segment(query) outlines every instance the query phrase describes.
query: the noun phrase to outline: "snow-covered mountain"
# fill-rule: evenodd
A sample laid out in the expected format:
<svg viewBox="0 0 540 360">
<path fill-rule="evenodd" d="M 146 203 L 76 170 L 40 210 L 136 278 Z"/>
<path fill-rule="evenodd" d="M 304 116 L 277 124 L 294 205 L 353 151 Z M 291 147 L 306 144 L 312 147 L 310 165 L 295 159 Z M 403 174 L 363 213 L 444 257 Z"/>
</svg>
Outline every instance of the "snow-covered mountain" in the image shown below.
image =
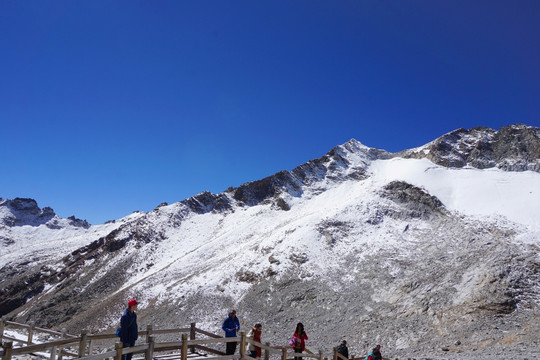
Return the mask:
<svg viewBox="0 0 540 360">
<path fill-rule="evenodd" d="M 205 192 L 171 205 L 162 204 L 149 213 L 136 213 L 117 221 L 95 226 L 73 218 L 60 220 L 50 208 L 39 209 L 32 199 L 1 200 L 0 205 L 0 313 L 23 322 L 32 319 L 41 326 L 96 331 L 109 330 L 114 327 L 128 297 L 140 299 L 139 322 L 159 328 L 183 326 L 195 320 L 200 327 L 218 332 L 229 307 L 235 307 L 245 324 L 263 322 L 265 341 L 284 343 L 298 321 L 304 322 L 313 347 L 328 347 L 346 337 L 354 354 L 363 353 L 373 342 L 381 343 L 393 354 L 414 354 L 446 348 L 450 352 L 477 349 L 538 349 L 540 324 L 540 129 L 519 124 L 495 130 L 483 128 L 457 130 L 419 148 L 393 153 L 366 147 L 354 139 L 331 150 L 328 154 L 293 169 L 216 194 Z"/>
</svg>

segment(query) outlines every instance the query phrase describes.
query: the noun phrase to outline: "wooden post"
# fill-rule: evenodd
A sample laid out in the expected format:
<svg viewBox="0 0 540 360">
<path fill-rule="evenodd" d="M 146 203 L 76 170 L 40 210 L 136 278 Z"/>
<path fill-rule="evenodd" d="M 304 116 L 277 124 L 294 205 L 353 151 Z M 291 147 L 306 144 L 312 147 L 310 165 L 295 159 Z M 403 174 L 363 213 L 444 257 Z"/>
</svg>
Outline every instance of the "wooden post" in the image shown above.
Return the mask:
<svg viewBox="0 0 540 360">
<path fill-rule="evenodd" d="M 51 350 L 50 360 L 56 360 L 57 347 L 55 345 Z"/>
<path fill-rule="evenodd" d="M 269 350 L 267 349 L 265 349 L 264 358 L 264 360 L 269 360 Z M 267 342 L 264 344 L 268 347 L 270 347 L 270 343 L 268 342 Z"/>
<path fill-rule="evenodd" d="M 337 347 L 334 347 L 333 350 L 333 360 L 338 360 L 338 354 Z"/>
<path fill-rule="evenodd" d="M 88 351 L 88 355 L 91 355 L 92 354 L 95 341 L 92 339 L 91 339 L 89 344 Z"/>
<path fill-rule="evenodd" d="M 12 354 L 13 342 L 10 341 L 3 344 L 4 352 L 4 356 L 3 354 L 2 360 L 11 360 L 12 356 Z"/>
<path fill-rule="evenodd" d="M 122 360 L 122 346 L 123 346 L 122 342 L 116 342 L 115 345 L 116 354 L 115 356 L 115 360 Z"/>
<path fill-rule="evenodd" d="M 153 359 L 154 347 L 155 344 L 153 335 L 152 337 L 151 335 L 148 340 L 148 347 L 146 351 L 145 358 L 145 360 L 151 360 Z"/>
<path fill-rule="evenodd" d="M 1 319 L 0 317 L 0 343 L 1 341 L 2 340 L 5 328 L 5 320 L 3 316 Z"/>
<path fill-rule="evenodd" d="M 321 350 L 319 350 L 319 360 L 323 360 L 323 351 Z"/>
<path fill-rule="evenodd" d="M 79 346 L 78 357 L 81 358 L 83 357 L 86 351 L 87 334 L 87 330 L 82 330 L 81 333 L 81 339 L 79 343 Z"/>
<path fill-rule="evenodd" d="M 286 348 L 282 348 L 282 360 L 287 360 L 287 350 Z"/>
<path fill-rule="evenodd" d="M 150 337 L 152 336 L 153 326 L 154 325 L 147 325 L 146 338 L 146 343 L 149 343 L 150 341 Z"/>
<path fill-rule="evenodd" d="M 243 358 L 245 357 L 246 349 L 246 333 L 245 331 L 241 331 L 240 334 L 241 336 L 240 349 L 239 353 L 240 351 L 241 358 Z"/>
<path fill-rule="evenodd" d="M 183 333 L 181 337 L 182 346 L 181 351 L 181 360 L 185 360 L 187 359 L 188 345 L 188 338 L 187 334 Z"/>
<path fill-rule="evenodd" d="M 195 332 L 196 323 L 194 322 L 193 321 L 190 325 L 190 340 L 195 340 L 196 338 L 196 330 Z M 191 353 L 195 353 L 195 345 L 191 345 L 190 348 Z"/>
<path fill-rule="evenodd" d="M 60 346 L 58 349 L 58 360 L 63 360 L 63 346 Z M 62 328 L 61 333 L 62 333 L 61 337 L 62 339 L 66 338 L 67 330 L 66 328 Z"/>
<path fill-rule="evenodd" d="M 28 334 L 27 345 L 32 345 L 33 336 L 34 328 L 35 325 L 34 322 L 29 322 L 28 325 L 30 326 L 28 330 Z"/>
</svg>

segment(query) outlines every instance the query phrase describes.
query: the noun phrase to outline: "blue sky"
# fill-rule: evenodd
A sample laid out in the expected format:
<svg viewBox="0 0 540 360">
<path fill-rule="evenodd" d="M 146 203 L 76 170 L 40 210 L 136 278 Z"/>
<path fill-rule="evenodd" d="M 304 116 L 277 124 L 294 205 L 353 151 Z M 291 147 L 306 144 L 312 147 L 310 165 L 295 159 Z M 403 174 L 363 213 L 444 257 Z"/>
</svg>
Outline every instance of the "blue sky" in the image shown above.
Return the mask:
<svg viewBox="0 0 540 360">
<path fill-rule="evenodd" d="M 50 206 L 62 217 L 74 215 L 95 224 L 125 216 L 135 210 L 149 211 L 162 202 L 174 203 L 205 190 L 216 193 L 304 163 L 353 138 L 371 147 L 397 151 L 422 145 L 453 129 L 481 126 L 496 128 L 519 122 L 540 127 L 540 1 L 442 1 L 371 0 L 317 1 L 217 1 L 0 1 L 0 170 L 0 197 L 31 197 L 42 207 Z"/>
</svg>

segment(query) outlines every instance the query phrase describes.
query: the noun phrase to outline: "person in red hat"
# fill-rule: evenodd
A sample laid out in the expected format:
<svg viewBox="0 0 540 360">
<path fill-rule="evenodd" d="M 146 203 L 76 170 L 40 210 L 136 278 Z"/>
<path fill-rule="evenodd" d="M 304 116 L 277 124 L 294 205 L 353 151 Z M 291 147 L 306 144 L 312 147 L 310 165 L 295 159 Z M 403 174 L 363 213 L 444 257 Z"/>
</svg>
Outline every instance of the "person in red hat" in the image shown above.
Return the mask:
<svg viewBox="0 0 540 360">
<path fill-rule="evenodd" d="M 123 348 L 133 347 L 135 344 L 135 342 L 138 338 L 138 333 L 137 316 L 136 312 L 138 303 L 135 298 L 128 301 L 128 307 L 125 311 L 121 318 L 120 339 L 123 344 Z M 121 356 L 123 360 L 131 360 L 133 354 L 132 353 Z"/>
</svg>

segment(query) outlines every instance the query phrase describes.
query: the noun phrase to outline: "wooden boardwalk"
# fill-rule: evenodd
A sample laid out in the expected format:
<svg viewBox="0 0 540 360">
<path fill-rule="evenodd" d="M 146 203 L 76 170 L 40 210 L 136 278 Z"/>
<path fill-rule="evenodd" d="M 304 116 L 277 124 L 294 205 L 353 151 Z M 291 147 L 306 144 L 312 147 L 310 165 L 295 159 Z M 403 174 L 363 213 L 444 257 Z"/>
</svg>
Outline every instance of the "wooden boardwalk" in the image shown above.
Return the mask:
<svg viewBox="0 0 540 360">
<path fill-rule="evenodd" d="M 1 360 L 11 360 L 15 357 L 38 354 L 40 358 L 47 358 L 51 360 L 83 359 L 88 360 L 103 360 L 108 359 L 121 360 L 123 354 L 134 353 L 134 359 L 161 360 L 254 360 L 246 354 L 246 345 L 252 344 L 261 348 L 264 360 L 274 359 L 287 360 L 292 357 L 311 358 L 319 360 L 348 360 L 336 351 L 335 347 L 332 354 L 325 354 L 321 351 L 315 354 L 307 349 L 305 353 L 294 353 L 289 347 L 273 346 L 268 343 L 263 344 L 247 337 L 245 332 L 240 332 L 240 336 L 226 338 L 198 328 L 192 322 L 190 327 L 173 329 L 154 329 L 152 325 L 148 325 L 146 331 L 139 331 L 139 338 L 144 339 L 144 343 L 128 348 L 122 348 L 122 344 L 116 334 L 91 334 L 83 330 L 79 336 L 36 327 L 31 324 L 21 324 L 1 319 L 0 324 L 0 338 L 2 345 L 0 352 Z M 10 337 L 5 334 L 6 327 L 13 327 L 27 332 L 27 336 L 24 340 Z M 219 349 L 224 349 L 227 342 L 237 342 L 239 346 L 239 354 L 227 355 Z M 55 337 L 51 341 L 36 343 L 35 339 L 37 333 L 43 333 L 50 337 Z M 172 342 L 158 341 L 158 337 L 163 335 L 172 335 L 176 338 L 180 337 L 181 341 Z M 19 344 L 23 345 L 18 347 L 14 346 Z"/>
</svg>

